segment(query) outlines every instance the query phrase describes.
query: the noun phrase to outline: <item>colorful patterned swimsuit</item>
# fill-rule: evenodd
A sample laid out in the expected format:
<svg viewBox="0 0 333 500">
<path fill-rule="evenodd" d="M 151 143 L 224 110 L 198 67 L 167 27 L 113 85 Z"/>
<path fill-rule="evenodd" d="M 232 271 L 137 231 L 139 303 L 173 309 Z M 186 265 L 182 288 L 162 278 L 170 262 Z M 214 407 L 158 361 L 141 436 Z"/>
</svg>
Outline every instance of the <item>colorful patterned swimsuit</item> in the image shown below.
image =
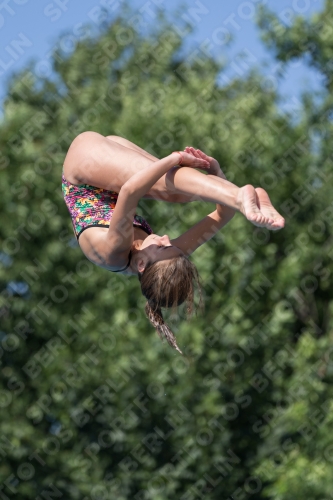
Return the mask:
<svg viewBox="0 0 333 500">
<path fill-rule="evenodd" d="M 109 227 L 109 223 L 116 205 L 118 197 L 118 193 L 89 185 L 86 184 L 74 185 L 67 181 L 62 174 L 62 190 L 65 201 L 71 217 L 75 235 L 77 239 L 86 228 L 99 226 L 104 227 Z M 133 226 L 139 227 L 145 231 L 148 235 L 154 233 L 147 222 L 142 216 L 135 214 L 133 222 Z M 131 254 L 130 252 L 128 265 L 120 271 L 124 271 L 129 265 Z"/>
</svg>

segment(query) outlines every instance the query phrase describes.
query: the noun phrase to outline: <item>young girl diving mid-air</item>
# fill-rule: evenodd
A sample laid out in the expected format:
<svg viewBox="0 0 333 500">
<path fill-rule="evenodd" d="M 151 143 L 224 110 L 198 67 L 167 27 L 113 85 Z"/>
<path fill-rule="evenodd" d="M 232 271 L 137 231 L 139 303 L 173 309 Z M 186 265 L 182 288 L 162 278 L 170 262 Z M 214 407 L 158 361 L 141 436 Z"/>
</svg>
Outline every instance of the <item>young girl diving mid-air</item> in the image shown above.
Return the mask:
<svg viewBox="0 0 333 500">
<path fill-rule="evenodd" d="M 118 136 L 103 136 L 94 132 L 84 132 L 74 139 L 65 158 L 62 182 L 63 195 L 71 216 L 75 234 L 82 251 L 91 262 L 113 272 L 121 272 L 126 275 L 137 275 L 140 282 L 142 294 L 148 299 L 144 311 L 161 338 L 165 337 L 170 345 L 179 351 L 174 335 L 163 319 L 161 308 L 177 306 L 186 301 L 188 314 L 192 311 L 195 282 L 199 284 L 198 271 L 188 258 L 198 247 L 211 238 L 232 218 L 235 212 L 240 212 L 254 225 L 274 230 L 283 228 L 285 221 L 272 205 L 265 190 L 248 185 L 238 187 L 226 179 L 217 161 L 199 150 L 189 147 L 159 160 L 131 142 Z M 158 200 L 174 203 L 185 203 L 198 200 L 216 203 L 216 209 L 201 220 L 183 234 L 172 240 L 166 235 L 158 236 L 144 218 L 136 214 L 137 206 L 141 198 Z M 206 170 L 206 175 L 194 169 Z"/>
</svg>

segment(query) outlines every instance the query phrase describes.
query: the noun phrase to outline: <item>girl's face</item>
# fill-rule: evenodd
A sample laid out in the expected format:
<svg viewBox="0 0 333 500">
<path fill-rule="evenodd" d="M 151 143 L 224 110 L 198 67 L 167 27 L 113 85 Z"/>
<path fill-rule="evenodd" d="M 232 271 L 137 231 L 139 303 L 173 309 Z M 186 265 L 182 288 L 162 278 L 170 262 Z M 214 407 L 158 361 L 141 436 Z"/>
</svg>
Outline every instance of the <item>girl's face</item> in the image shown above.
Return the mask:
<svg viewBox="0 0 333 500">
<path fill-rule="evenodd" d="M 146 237 L 141 246 L 140 250 L 143 251 L 150 261 L 157 262 L 155 261 L 166 260 L 183 255 L 183 251 L 177 247 L 171 244 L 169 237 L 166 235 L 160 236 L 156 234 L 151 234 Z"/>
</svg>

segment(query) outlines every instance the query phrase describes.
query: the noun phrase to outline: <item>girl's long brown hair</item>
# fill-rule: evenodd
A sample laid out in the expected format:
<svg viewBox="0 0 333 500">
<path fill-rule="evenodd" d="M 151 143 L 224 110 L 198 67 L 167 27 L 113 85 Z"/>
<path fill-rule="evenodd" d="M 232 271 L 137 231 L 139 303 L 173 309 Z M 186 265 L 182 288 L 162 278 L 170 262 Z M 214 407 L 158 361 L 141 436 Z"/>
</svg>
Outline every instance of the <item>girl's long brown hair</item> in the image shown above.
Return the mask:
<svg viewBox="0 0 333 500">
<path fill-rule="evenodd" d="M 198 285 L 200 296 L 200 302 L 199 307 L 202 307 L 202 298 L 200 282 L 198 271 L 194 265 L 185 255 L 181 255 L 166 263 L 160 261 L 153 263 L 148 263 L 143 272 L 138 274 L 139 282 L 140 280 L 142 294 L 147 298 L 147 302 L 145 306 L 145 312 L 149 320 L 156 330 L 161 339 L 166 338 L 167 342 L 180 353 L 183 354 L 177 344 L 175 336 L 169 327 L 164 321 L 161 308 L 175 308 L 186 301 L 186 312 L 188 317 L 192 314 L 193 310 L 194 296 L 194 283 Z"/>
</svg>

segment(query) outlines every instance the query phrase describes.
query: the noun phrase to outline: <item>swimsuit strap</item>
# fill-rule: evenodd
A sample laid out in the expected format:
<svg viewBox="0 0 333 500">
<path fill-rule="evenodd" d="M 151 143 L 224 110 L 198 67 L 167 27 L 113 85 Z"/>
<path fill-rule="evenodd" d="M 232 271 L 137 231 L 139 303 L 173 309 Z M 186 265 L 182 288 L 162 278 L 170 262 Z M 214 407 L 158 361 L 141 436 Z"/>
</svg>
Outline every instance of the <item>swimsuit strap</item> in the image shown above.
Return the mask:
<svg viewBox="0 0 333 500">
<path fill-rule="evenodd" d="M 127 266 L 123 269 L 115 271 L 110 271 L 113 272 L 121 272 L 125 270 L 129 267 L 132 254 L 132 253 L 130 250 L 129 257 L 129 258 Z"/>
</svg>

